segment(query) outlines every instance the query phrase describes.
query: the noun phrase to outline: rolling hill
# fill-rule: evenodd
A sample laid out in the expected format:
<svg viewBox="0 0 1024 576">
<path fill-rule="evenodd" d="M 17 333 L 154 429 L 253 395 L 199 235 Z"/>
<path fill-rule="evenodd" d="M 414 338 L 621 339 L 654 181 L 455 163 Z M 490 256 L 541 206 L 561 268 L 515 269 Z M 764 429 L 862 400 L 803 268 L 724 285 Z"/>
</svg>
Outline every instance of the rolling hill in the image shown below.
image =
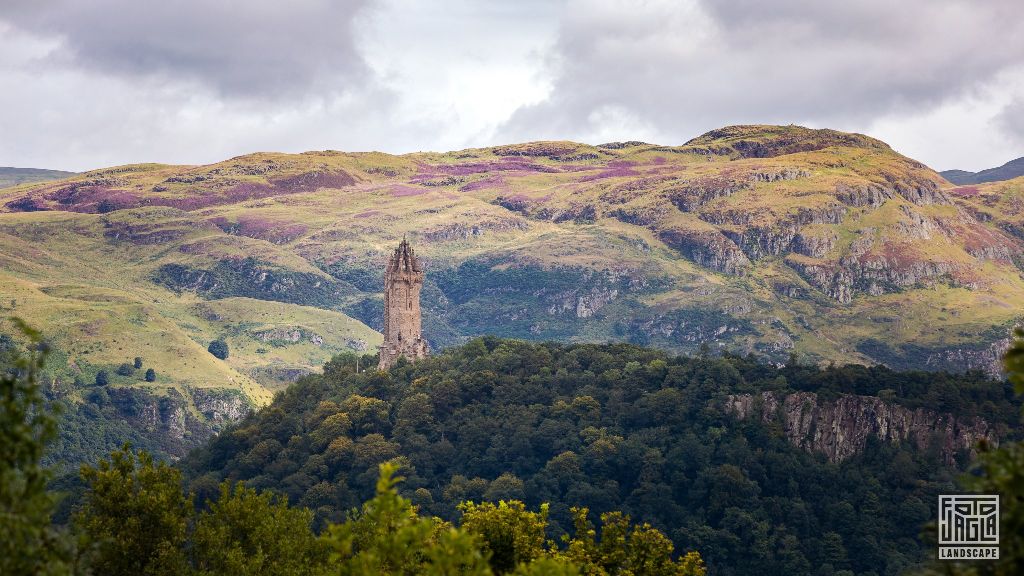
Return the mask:
<svg viewBox="0 0 1024 576">
<path fill-rule="evenodd" d="M 53 366 L 56 393 L 84 399 L 96 374 L 140 355 L 159 374 L 155 383 L 115 375 L 113 388 L 146 391 L 158 417 L 139 420 L 139 426 L 176 431 L 175 417 L 210 422 L 243 408 L 209 407 L 204 390 L 230 391 L 247 406 L 264 404 L 275 391 L 342 350 L 372 351 L 379 340 L 381 268 L 387 253 L 406 234 L 428 266 L 423 299 L 425 332 L 435 350 L 483 334 L 538 340 L 627 341 L 685 353 L 707 346 L 782 361 L 795 352 L 806 362 L 883 363 L 899 368 L 998 370 L 997 358 L 1023 311 L 1021 181 L 956 188 L 934 171 L 868 136 L 790 126 L 733 126 L 707 133 L 679 147 L 625 141 L 594 146 L 570 142 L 536 142 L 444 153 L 388 154 L 323 151 L 298 154 L 256 153 L 205 166 L 134 165 L 95 170 L 60 181 L 22 185 L 0 191 L 0 300 L 5 310 L 41 327 L 60 352 Z M 226 339 L 232 353 L 222 362 L 204 351 L 213 338 Z M 177 393 L 183 401 L 169 412 L 158 403 Z"/>
<path fill-rule="evenodd" d="M 27 168 L 0 167 L 0 188 L 8 187 L 26 183 L 41 182 L 66 178 L 74 175 L 76 173 L 67 171 Z"/>
<path fill-rule="evenodd" d="M 959 185 L 977 184 L 991 182 L 1010 180 L 1024 175 L 1024 156 L 1010 161 L 999 167 L 984 170 L 977 172 L 973 172 L 961 170 L 950 170 L 939 172 L 942 176 L 952 183 Z"/>
</svg>

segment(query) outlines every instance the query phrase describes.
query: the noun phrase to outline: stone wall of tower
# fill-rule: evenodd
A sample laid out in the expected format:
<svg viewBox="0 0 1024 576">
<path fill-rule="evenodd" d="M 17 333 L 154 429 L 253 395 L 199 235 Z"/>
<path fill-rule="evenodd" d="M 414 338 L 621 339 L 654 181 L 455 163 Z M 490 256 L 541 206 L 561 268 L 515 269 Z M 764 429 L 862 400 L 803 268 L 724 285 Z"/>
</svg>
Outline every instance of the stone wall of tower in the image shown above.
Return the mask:
<svg viewBox="0 0 1024 576">
<path fill-rule="evenodd" d="M 401 356 L 411 361 L 426 357 L 429 352 L 426 342 L 422 336 L 420 302 L 420 294 L 424 276 L 424 272 L 411 247 L 404 238 L 402 242 L 389 259 L 384 277 L 384 342 L 380 349 L 380 369 L 386 369 L 393 365 Z"/>
</svg>

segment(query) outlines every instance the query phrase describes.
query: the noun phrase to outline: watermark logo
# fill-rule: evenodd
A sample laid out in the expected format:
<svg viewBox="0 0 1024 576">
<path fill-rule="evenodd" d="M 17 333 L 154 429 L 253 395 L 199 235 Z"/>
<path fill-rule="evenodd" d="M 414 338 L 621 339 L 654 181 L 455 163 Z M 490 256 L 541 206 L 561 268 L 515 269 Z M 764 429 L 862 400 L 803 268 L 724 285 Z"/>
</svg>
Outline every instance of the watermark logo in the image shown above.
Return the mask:
<svg viewBox="0 0 1024 576">
<path fill-rule="evenodd" d="M 999 495 L 939 495 L 938 532 L 938 556 L 940 560 L 999 559 Z"/>
</svg>

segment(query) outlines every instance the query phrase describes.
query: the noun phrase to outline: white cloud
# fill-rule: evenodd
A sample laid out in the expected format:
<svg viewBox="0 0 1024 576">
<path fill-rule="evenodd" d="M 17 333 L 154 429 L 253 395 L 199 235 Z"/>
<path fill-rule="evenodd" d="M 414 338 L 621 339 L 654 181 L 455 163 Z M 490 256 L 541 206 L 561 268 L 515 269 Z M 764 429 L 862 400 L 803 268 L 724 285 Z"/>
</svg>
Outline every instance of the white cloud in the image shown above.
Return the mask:
<svg viewBox="0 0 1024 576">
<path fill-rule="evenodd" d="M 6 0 L 0 23 L 0 164 L 75 169 L 142 161 L 205 163 L 256 150 L 375 149 L 393 152 L 452 149 L 534 139 L 634 140 L 679 144 L 707 130 L 736 123 L 797 123 L 869 133 L 936 168 L 980 169 L 1024 154 L 1024 7 L 1017 1 L 922 0 L 827 3 L 811 0 L 713 2 L 696 0 L 518 2 L 409 0 L 301 0 L 286 3 L 273 0 L 185 0 L 144 6 L 128 0 L 53 1 Z"/>
<path fill-rule="evenodd" d="M 994 86 L 998 77 L 1024 59 L 1024 4 L 1010 0 L 977 3 L 949 0 L 864 1 L 839 3 L 804 0 L 712 2 L 653 0 L 641 3 L 606 0 L 597 3 L 579 0 L 566 5 L 550 67 L 557 71 L 549 99 L 519 111 L 501 132 L 513 140 L 539 136 L 592 140 L 608 130 L 595 122 L 595 112 L 612 107 L 638 124 L 651 127 L 664 143 L 681 143 L 696 135 L 724 125 L 747 123 L 800 124 L 843 128 L 864 132 L 894 124 L 893 117 L 928 118 L 929 134 L 944 133 L 950 153 L 932 156 L 935 146 L 904 150 L 928 162 L 962 156 L 964 166 L 980 161 L 978 151 L 992 149 L 977 139 L 987 137 L 978 131 L 971 142 L 956 137 L 955 119 L 941 112 L 967 109 L 980 88 Z M 987 124 L 993 112 L 981 106 L 976 122 Z M 1003 86 L 991 89 L 1007 91 L 1017 89 Z"/>
</svg>

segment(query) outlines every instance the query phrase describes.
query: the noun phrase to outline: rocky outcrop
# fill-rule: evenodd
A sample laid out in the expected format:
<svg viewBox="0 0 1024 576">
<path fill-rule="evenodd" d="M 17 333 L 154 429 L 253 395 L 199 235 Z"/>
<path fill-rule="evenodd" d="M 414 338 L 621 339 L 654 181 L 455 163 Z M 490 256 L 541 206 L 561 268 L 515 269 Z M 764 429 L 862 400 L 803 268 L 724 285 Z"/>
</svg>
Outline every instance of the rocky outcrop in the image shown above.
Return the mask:
<svg viewBox="0 0 1024 576">
<path fill-rule="evenodd" d="M 779 169 L 757 171 L 750 173 L 749 180 L 753 182 L 773 182 L 793 180 L 810 177 L 812 175 L 810 171 L 803 168 L 786 167 Z"/>
<path fill-rule="evenodd" d="M 175 458 L 184 456 L 189 450 L 202 444 L 226 424 L 240 419 L 252 411 L 252 405 L 241 392 L 231 389 L 188 389 L 191 400 L 174 388 L 167 389 L 166 395 L 161 396 L 143 388 L 118 388 L 108 387 L 104 391 L 116 414 L 143 437 L 149 439 L 165 453 Z M 192 405 L 205 418 L 197 418 L 191 409 Z"/>
<path fill-rule="evenodd" d="M 838 224 L 842 222 L 847 210 L 843 205 L 827 205 L 813 208 L 804 207 L 769 226 L 751 226 L 739 231 L 724 230 L 723 233 L 741 247 L 746 255 L 752 260 L 784 254 L 793 250 L 794 243 L 804 227 L 819 224 Z M 717 224 L 745 224 L 746 222 L 733 221 L 721 222 L 722 214 L 702 214 L 701 218 L 709 222 L 715 220 Z"/>
<path fill-rule="evenodd" d="M 787 258 L 786 263 L 795 270 L 810 284 L 829 297 L 841 303 L 846 304 L 852 302 L 853 290 L 853 278 L 849 271 L 835 265 L 831 262 L 811 262 L 794 258 Z"/>
<path fill-rule="evenodd" d="M 1011 343 L 1011 338 L 1007 337 L 997 340 L 986 347 L 978 348 L 954 347 L 929 354 L 924 365 L 931 370 L 946 370 L 950 371 L 981 370 L 993 378 L 1004 378 L 1003 358 Z"/>
<path fill-rule="evenodd" d="M 716 199 L 729 196 L 737 192 L 751 187 L 750 181 L 741 179 L 723 176 L 697 178 L 682 185 L 671 187 L 665 191 L 666 197 L 682 211 L 687 212 L 693 211 Z"/>
<path fill-rule="evenodd" d="M 750 261 L 739 247 L 731 240 L 718 231 L 710 230 L 690 230 L 669 229 L 659 232 L 659 239 L 670 247 L 678 251 L 699 265 L 729 274 L 738 275 L 743 273 L 745 268 L 750 265 Z"/>
<path fill-rule="evenodd" d="M 870 183 L 864 184 L 840 183 L 835 186 L 835 197 L 845 204 L 855 207 L 866 207 L 877 208 L 890 199 L 901 197 L 916 205 L 947 204 L 951 203 L 947 195 L 939 188 L 937 183 L 929 179 L 890 175 L 886 174 L 887 183 Z"/>
<path fill-rule="evenodd" d="M 314 345 L 319 346 L 323 346 L 324 340 L 321 335 L 311 331 L 300 328 L 274 328 L 253 333 L 253 337 L 263 342 L 278 345 L 296 344 L 303 341 L 307 340 Z"/>
<path fill-rule="evenodd" d="M 241 392 L 231 389 L 216 389 L 192 388 L 190 390 L 196 409 L 205 416 L 208 421 L 217 424 L 239 420 L 248 414 L 252 409 L 252 405 Z"/>
<path fill-rule="evenodd" d="M 876 296 L 916 286 L 931 285 L 943 278 L 949 278 L 952 284 L 959 285 L 951 276 L 955 269 L 951 263 L 940 261 L 919 261 L 901 262 L 885 255 L 876 254 L 864 257 L 852 256 L 844 258 L 839 261 L 810 262 L 794 258 L 787 258 L 786 263 L 795 270 L 810 284 L 825 294 L 841 303 L 850 303 L 855 293 L 860 292 Z M 969 285 L 963 284 L 966 288 L 974 288 Z"/>
<path fill-rule="evenodd" d="M 895 292 L 918 286 L 929 286 L 943 279 L 957 286 L 975 289 L 974 285 L 962 280 L 959 267 L 951 262 L 938 259 L 924 259 L 909 242 L 876 242 L 876 229 L 870 227 L 859 230 L 859 236 L 852 241 L 845 256 L 838 258 L 823 259 L 835 245 L 813 243 L 809 244 L 803 239 L 794 239 L 794 252 L 811 257 L 807 259 L 792 256 L 786 257 L 786 263 L 795 270 L 812 286 L 841 303 L 849 303 L 856 293 L 866 293 L 873 296 Z M 906 206 L 902 206 L 905 217 L 898 225 L 901 240 L 909 237 L 919 240 L 931 238 L 933 234 L 945 234 L 941 226 Z"/>
<path fill-rule="evenodd" d="M 794 252 L 814 258 L 821 258 L 833 250 L 838 239 L 836 234 L 831 231 L 822 231 L 818 233 L 808 232 L 802 231 L 794 237 L 791 248 Z"/>
<path fill-rule="evenodd" d="M 984 439 L 994 443 L 998 440 L 991 424 L 981 418 L 958 418 L 950 414 L 923 409 L 912 409 L 893 403 L 888 403 L 876 397 L 844 394 L 832 401 L 821 401 L 816 393 L 797 392 L 782 396 L 772 392 L 763 392 L 758 395 L 744 394 L 728 396 L 726 410 L 739 418 L 759 418 L 766 423 L 780 422 L 786 438 L 794 445 L 811 452 L 822 453 L 832 462 L 839 462 L 863 451 L 869 438 L 895 443 L 907 442 L 919 449 L 938 448 L 947 464 L 953 464 L 957 453 L 964 451 L 974 452 L 979 442 Z"/>
<path fill-rule="evenodd" d="M 893 187 L 896 193 L 912 203 L 918 205 L 945 204 L 951 204 L 950 200 L 946 194 L 940 190 L 937 184 L 933 180 L 918 179 L 909 182 L 901 181 L 897 181 L 893 182 Z"/>
<path fill-rule="evenodd" d="M 576 311 L 577 318 L 587 318 L 592 316 L 605 305 L 615 299 L 619 291 L 612 289 L 605 289 L 603 290 L 593 290 L 588 294 L 581 295 L 577 300 Z"/>
<path fill-rule="evenodd" d="M 438 225 L 427 229 L 422 232 L 422 237 L 428 242 L 441 242 L 465 240 L 482 236 L 489 232 L 502 232 L 527 230 L 529 224 L 522 218 L 495 218 L 491 219 L 478 220 L 472 223 L 452 223 Z"/>
<path fill-rule="evenodd" d="M 548 298 L 555 300 L 548 308 L 548 314 L 560 314 L 572 310 L 577 318 L 589 318 L 607 304 L 615 299 L 618 295 L 618 290 L 613 288 L 599 287 L 593 287 L 588 291 L 582 293 L 576 290 L 554 295 Z"/>
<path fill-rule="evenodd" d="M 838 183 L 835 189 L 835 195 L 838 200 L 852 207 L 867 207 L 876 208 L 880 206 L 887 200 L 893 197 L 892 192 L 879 185 L 873 184 L 850 185 L 843 183 Z"/>
</svg>

